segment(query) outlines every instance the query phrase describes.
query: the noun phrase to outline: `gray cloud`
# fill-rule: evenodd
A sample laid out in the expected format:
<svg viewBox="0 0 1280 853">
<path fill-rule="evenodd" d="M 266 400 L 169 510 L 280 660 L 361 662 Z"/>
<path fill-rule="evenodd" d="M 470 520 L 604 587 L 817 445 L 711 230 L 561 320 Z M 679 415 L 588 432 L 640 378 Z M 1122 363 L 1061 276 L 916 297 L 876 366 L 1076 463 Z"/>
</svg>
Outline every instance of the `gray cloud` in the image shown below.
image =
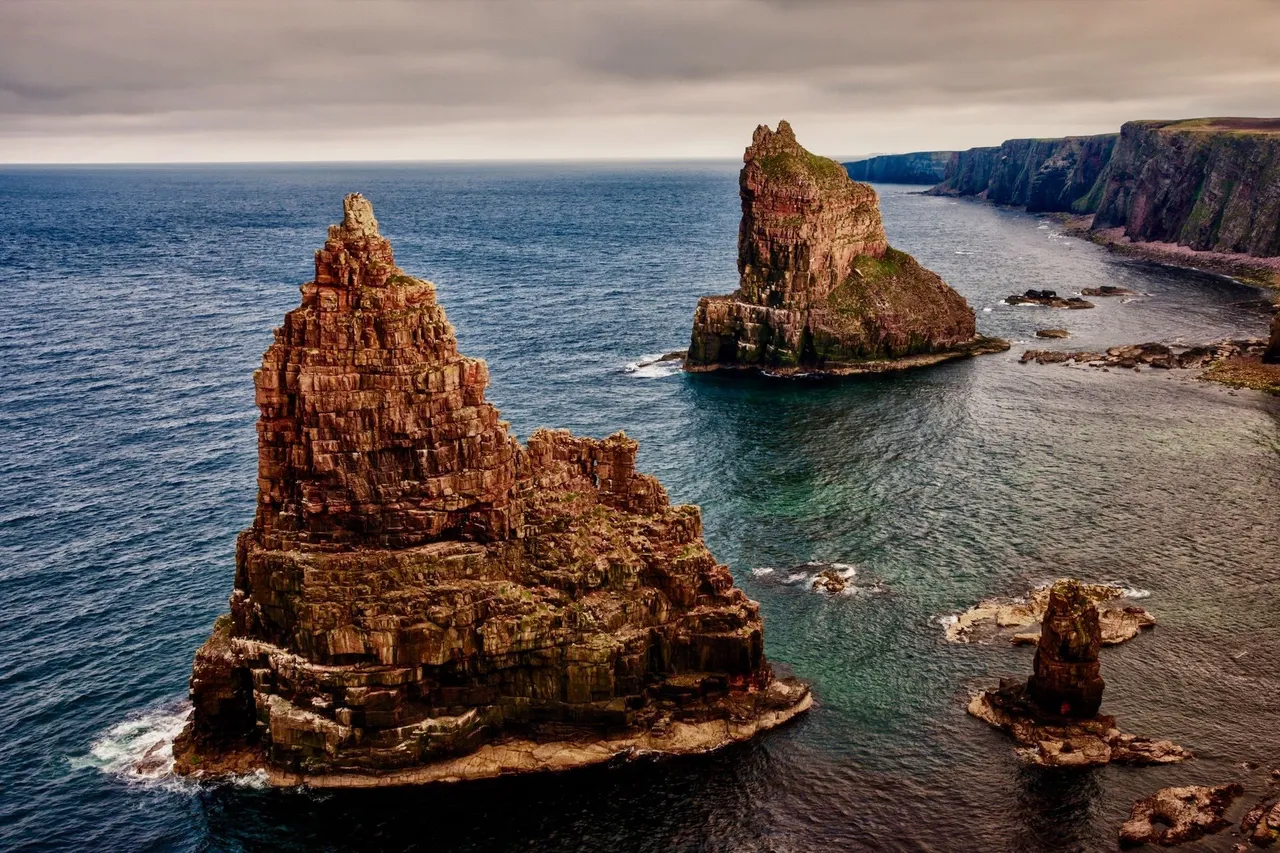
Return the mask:
<svg viewBox="0 0 1280 853">
<path fill-rule="evenodd" d="M 648 2 L 415 2 L 411 0 L 277 0 L 6 0 L 0 6 L 0 159 L 165 159 L 341 157 L 736 155 L 755 123 L 793 116 L 803 139 L 831 153 L 996 143 L 1005 136 L 1102 131 L 1129 117 L 1278 112 L 1280 8 L 1274 0 L 864 0 L 860 2 L 737 0 L 652 0 Z"/>
</svg>

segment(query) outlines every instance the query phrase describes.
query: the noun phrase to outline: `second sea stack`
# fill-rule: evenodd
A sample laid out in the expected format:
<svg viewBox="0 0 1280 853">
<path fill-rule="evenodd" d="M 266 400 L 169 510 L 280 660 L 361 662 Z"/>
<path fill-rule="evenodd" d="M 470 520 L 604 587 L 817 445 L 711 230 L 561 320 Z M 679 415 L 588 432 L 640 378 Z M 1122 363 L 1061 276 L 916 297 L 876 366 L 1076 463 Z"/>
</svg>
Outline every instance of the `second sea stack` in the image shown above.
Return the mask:
<svg viewBox="0 0 1280 853">
<path fill-rule="evenodd" d="M 812 154 L 799 145 L 788 122 L 780 121 L 775 132 L 762 125 L 756 129 L 739 178 L 743 212 L 738 239 L 739 289 L 731 295 L 701 298 L 696 311 L 686 370 L 697 372 L 728 368 L 759 369 L 778 374 L 822 372 L 836 374 L 871 372 L 933 363 L 957 357 L 1007 349 L 1007 342 L 977 336 L 974 313 L 963 297 L 910 256 L 887 245 L 875 190 L 850 179 L 838 162 Z"/>
<path fill-rule="evenodd" d="M 659 481 L 635 470 L 637 444 L 621 432 L 600 441 L 541 428 L 522 445 L 486 398 L 487 365 L 462 354 L 432 285 L 399 270 L 367 200 L 353 194 L 315 259 L 315 279 L 302 287 L 302 305 L 289 312 L 254 377 L 259 417 L 258 507 L 253 526 L 239 536 L 231 607 L 197 654 L 190 683 L 194 716 L 174 746 L 177 773 L 203 776 L 260 771 L 274 784 L 349 787 L 451 781 L 596 764 L 621 755 L 700 752 L 740 740 L 785 721 L 810 706 L 809 690 L 794 679 L 776 678 L 764 656 L 761 614 L 704 545 L 698 507 L 672 505 Z"/>
</svg>

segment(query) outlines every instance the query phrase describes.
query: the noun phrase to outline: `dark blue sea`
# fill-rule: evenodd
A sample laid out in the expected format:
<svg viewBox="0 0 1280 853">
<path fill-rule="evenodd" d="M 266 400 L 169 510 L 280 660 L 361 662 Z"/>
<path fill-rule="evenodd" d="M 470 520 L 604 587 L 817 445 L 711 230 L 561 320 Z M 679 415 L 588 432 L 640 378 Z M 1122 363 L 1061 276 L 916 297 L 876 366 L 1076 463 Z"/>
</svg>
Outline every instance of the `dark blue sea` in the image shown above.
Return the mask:
<svg viewBox="0 0 1280 853">
<path fill-rule="evenodd" d="M 1257 291 L 1227 279 L 1125 260 L 1024 213 L 879 186 L 889 239 L 941 274 L 974 305 L 982 331 L 1017 341 L 1012 352 L 900 375 L 821 383 L 689 375 L 636 363 L 686 344 L 697 297 L 736 287 L 737 164 L 270 166 L 0 169 L 0 848 L 8 850 L 765 851 L 1109 851 L 1133 801 L 1169 784 L 1246 782 L 1255 797 L 1280 750 L 1280 400 L 1200 382 L 1188 371 L 1114 372 L 1017 364 L 1036 327 L 1067 325 L 1074 338 L 1046 345 L 1087 349 L 1152 340 L 1195 342 L 1264 332 Z M 266 790 L 254 781 L 207 787 L 132 773 L 132 761 L 180 727 L 191 661 L 233 587 L 233 539 L 254 515 L 256 434 L 251 371 L 312 270 L 312 255 L 352 190 L 368 195 L 403 268 L 435 282 L 465 352 L 489 360 L 493 399 L 520 437 L 545 424 L 599 437 L 621 428 L 641 441 L 641 467 L 661 477 L 674 499 L 703 506 L 708 544 L 764 609 L 768 655 L 812 683 L 819 705 L 797 724 L 712 756 L 445 788 L 353 793 Z M 947 645 L 941 622 L 987 595 L 1013 594 L 1062 574 L 1118 582 L 1140 595 L 1160 626 L 1103 654 L 1106 705 L 1128 731 L 1178 740 L 1198 756 L 1184 765 L 1063 772 L 1021 766 L 1006 739 L 964 713 L 969 693 L 1001 676 L 1029 673 L 1031 648 Z M 1109 283 L 1144 293 L 1071 313 L 1001 304 L 1002 296 L 1034 287 L 1069 293 Z M 879 591 L 829 597 L 811 591 L 812 560 L 845 563 Z M 1227 831 L 1198 849 L 1230 850 Z"/>
</svg>

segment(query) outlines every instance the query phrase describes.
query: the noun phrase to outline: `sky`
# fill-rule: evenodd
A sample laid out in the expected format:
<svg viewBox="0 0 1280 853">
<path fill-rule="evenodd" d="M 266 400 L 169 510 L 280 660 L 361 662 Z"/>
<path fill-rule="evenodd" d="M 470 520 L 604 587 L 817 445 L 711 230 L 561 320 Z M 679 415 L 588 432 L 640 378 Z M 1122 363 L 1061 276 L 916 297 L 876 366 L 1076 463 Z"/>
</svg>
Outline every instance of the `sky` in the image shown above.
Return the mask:
<svg viewBox="0 0 1280 853">
<path fill-rule="evenodd" d="M 738 158 L 756 125 L 787 118 L 807 148 L 835 157 L 996 144 L 1009 137 L 1112 132 L 1126 119 L 1280 114 L 1280 0 L 630 0 L 515 2 L 488 0 L 0 0 L 0 162 L 141 162 L 390 160 Z"/>
</svg>

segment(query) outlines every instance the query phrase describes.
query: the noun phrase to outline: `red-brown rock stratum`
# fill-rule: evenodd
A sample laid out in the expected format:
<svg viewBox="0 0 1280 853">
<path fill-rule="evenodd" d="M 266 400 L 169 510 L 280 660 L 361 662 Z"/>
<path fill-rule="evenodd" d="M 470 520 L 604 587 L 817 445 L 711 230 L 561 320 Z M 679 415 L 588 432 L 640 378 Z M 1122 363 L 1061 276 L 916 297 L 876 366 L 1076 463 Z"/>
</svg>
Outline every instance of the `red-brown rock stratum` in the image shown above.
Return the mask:
<svg viewBox="0 0 1280 853">
<path fill-rule="evenodd" d="M 711 750 L 777 725 L 810 707 L 809 689 L 792 678 L 776 678 L 764 656 L 760 612 L 705 547 L 698 507 L 671 505 L 660 482 L 635 470 L 636 443 L 622 433 L 597 441 L 543 428 L 521 445 L 485 398 L 486 364 L 461 354 L 433 285 L 400 271 L 365 198 L 352 194 L 317 257 L 315 279 L 302 287 L 302 305 L 288 313 L 254 378 L 259 409 L 258 508 L 253 526 L 239 536 L 231 607 L 197 655 L 191 680 L 192 720 L 175 745 L 176 772 L 202 776 L 264 770 L 275 785 L 366 786 L 448 781 L 574 767 L 645 752 L 679 754 Z"/>
<path fill-rule="evenodd" d="M 763 369 L 775 373 L 856 373 L 898 369 L 1009 348 L 1007 342 L 977 335 L 974 313 L 964 298 L 908 254 L 888 246 L 874 189 L 850 179 L 841 164 L 800 147 L 788 122 L 780 121 L 776 131 L 759 125 L 746 152 L 739 182 L 743 213 L 738 238 L 739 290 L 728 296 L 704 297 L 697 306 L 685 369 L 696 372 L 727 368 Z"/>
</svg>

